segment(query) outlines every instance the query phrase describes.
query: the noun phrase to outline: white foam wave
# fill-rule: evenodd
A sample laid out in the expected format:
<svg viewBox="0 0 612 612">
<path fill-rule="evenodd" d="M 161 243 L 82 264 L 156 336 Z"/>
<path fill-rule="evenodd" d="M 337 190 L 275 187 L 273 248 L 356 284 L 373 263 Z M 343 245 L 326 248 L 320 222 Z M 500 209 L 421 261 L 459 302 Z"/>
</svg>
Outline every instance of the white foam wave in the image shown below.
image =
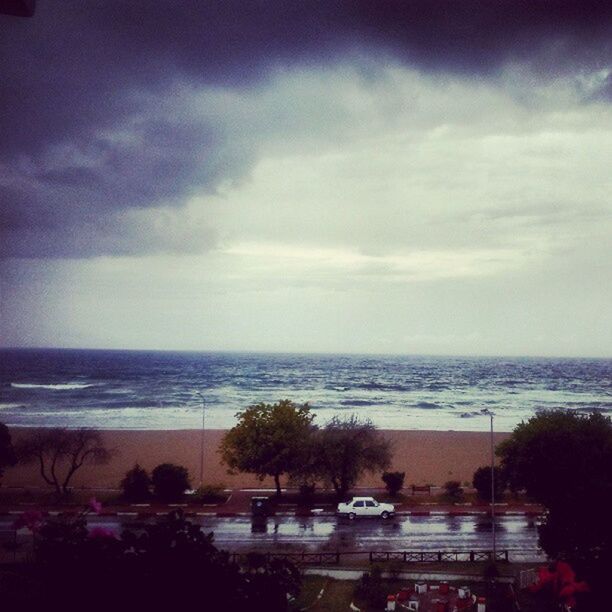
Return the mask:
<svg viewBox="0 0 612 612">
<path fill-rule="evenodd" d="M 44 384 L 22 383 L 11 383 L 11 387 L 15 388 L 28 389 L 36 389 L 59 390 L 74 390 L 87 388 L 94 385 L 90 383 L 73 383 L 51 384 Z"/>
</svg>

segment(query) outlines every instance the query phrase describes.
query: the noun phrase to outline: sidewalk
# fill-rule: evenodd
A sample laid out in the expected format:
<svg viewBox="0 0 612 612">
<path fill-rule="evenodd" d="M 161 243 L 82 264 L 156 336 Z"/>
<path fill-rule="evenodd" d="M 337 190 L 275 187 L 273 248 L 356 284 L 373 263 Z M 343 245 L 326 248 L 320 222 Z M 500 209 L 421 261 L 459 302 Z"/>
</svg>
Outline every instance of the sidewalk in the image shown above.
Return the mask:
<svg viewBox="0 0 612 612">
<path fill-rule="evenodd" d="M 335 516 L 335 503 L 331 495 L 327 495 L 321 502 L 316 499 L 309 507 L 299 506 L 296 500 L 295 491 L 287 491 L 277 500 L 274 489 L 240 489 L 228 491 L 229 495 L 227 501 L 217 504 L 197 504 L 193 503 L 163 504 L 154 501 L 148 504 L 108 504 L 104 506 L 100 516 L 129 516 L 142 519 L 165 514 L 173 510 L 182 509 L 187 516 L 212 516 L 221 518 L 251 516 L 251 498 L 255 496 L 267 496 L 273 500 L 276 516 L 297 516 L 301 517 L 318 516 Z M 469 504 L 451 504 L 432 501 L 432 496 L 415 494 L 395 503 L 397 516 L 490 516 L 490 506 L 485 503 Z M 83 506 L 72 504 L 58 504 L 42 506 L 34 502 L 22 502 L 23 503 L 0 504 L 0 516 L 18 515 L 26 511 L 42 511 L 44 515 L 77 514 Z M 543 508 L 537 504 L 519 504 L 513 502 L 495 504 L 495 514 L 499 516 L 520 516 L 535 517 L 543 514 Z M 354 492 L 358 495 L 379 498 L 386 497 L 384 489 L 361 489 Z"/>
</svg>

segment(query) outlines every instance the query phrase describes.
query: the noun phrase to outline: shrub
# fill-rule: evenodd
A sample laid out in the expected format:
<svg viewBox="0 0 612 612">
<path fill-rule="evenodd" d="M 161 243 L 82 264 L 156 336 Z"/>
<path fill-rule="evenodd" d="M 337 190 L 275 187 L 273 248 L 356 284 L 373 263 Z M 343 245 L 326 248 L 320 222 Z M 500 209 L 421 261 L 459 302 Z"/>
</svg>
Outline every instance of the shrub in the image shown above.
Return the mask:
<svg viewBox="0 0 612 612">
<path fill-rule="evenodd" d="M 11 466 L 16 463 L 16 459 L 9 430 L 4 423 L 0 423 L 0 480 L 2 477 L 4 467 Z"/>
<path fill-rule="evenodd" d="M 313 498 L 316 488 L 316 484 L 312 483 L 312 484 L 305 483 L 299 486 L 299 494 L 300 498 L 307 500 Z"/>
<path fill-rule="evenodd" d="M 450 480 L 444 484 L 445 494 L 447 498 L 451 500 L 456 501 L 462 498 L 463 494 L 463 490 L 459 481 Z"/>
<path fill-rule="evenodd" d="M 129 502 L 139 502 L 146 501 L 150 496 L 151 479 L 147 471 L 137 463 L 132 469 L 127 472 L 124 478 L 121 482 L 122 493 L 122 497 Z"/>
<path fill-rule="evenodd" d="M 405 472 L 383 472 L 382 479 L 390 495 L 394 496 L 398 494 L 401 489 L 403 488 L 405 476 Z"/>
<path fill-rule="evenodd" d="M 491 501 L 491 468 L 488 466 L 478 468 L 474 473 L 473 480 L 473 485 L 476 490 L 479 497 L 484 500 Z M 505 491 L 506 486 L 504 474 L 500 468 L 496 466 L 494 471 L 495 487 L 495 495 L 496 499 L 501 499 L 504 489 Z"/>
<path fill-rule="evenodd" d="M 155 496 L 164 501 L 180 501 L 185 491 L 191 487 L 189 479 L 188 471 L 185 467 L 167 463 L 156 466 L 152 473 L 152 482 Z"/>
<path fill-rule="evenodd" d="M 217 503 L 226 500 L 227 496 L 224 492 L 225 484 L 219 482 L 218 484 L 204 485 L 197 489 L 194 496 L 195 501 L 202 503 Z"/>
<path fill-rule="evenodd" d="M 371 606 L 379 606 L 383 605 L 387 594 L 387 590 L 384 586 L 382 580 L 382 568 L 377 565 L 373 565 L 369 573 L 367 572 L 362 575 L 355 589 L 355 596 L 364 601 Z"/>
</svg>

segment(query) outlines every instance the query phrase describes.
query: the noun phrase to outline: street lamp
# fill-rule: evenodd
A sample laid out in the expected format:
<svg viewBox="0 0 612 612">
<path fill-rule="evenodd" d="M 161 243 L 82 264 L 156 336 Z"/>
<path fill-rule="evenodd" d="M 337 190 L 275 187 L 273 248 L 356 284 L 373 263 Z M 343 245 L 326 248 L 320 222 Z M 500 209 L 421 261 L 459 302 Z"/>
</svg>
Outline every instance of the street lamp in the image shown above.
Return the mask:
<svg viewBox="0 0 612 612">
<path fill-rule="evenodd" d="M 490 416 L 490 444 L 491 466 L 491 507 L 492 529 L 493 562 L 495 563 L 496 559 L 496 537 L 495 514 L 495 475 L 494 468 L 495 470 L 494 455 L 494 444 L 493 423 L 494 413 L 488 409 L 482 409 L 481 414 Z"/>
<path fill-rule="evenodd" d="M 206 420 L 205 422 L 206 410 L 205 399 L 203 395 L 199 390 L 194 392 L 200 397 L 202 404 L 202 421 L 200 441 L 200 465 L 199 486 L 202 487 L 203 485 L 203 476 L 204 454 L 204 436 L 205 428 Z"/>
</svg>

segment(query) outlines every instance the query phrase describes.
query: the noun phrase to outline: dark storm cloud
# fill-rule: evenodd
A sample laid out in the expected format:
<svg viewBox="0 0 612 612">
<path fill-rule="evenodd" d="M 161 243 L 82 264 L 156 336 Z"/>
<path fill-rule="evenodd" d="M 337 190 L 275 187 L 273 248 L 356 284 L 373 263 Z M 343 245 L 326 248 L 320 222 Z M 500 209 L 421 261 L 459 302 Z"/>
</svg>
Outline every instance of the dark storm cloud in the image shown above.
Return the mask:
<svg viewBox="0 0 612 612">
<path fill-rule="evenodd" d="M 102 253 L 156 251 L 163 243 L 152 219 L 132 227 L 122 216 L 122 211 L 177 206 L 194 192 L 213 192 L 225 181 L 240 178 L 254 162 L 257 152 L 229 138 L 222 125 L 213 125 L 184 112 L 179 99 L 173 106 L 171 92 L 182 85 L 247 89 L 259 86 L 276 68 L 328 64 L 347 57 L 358 63 L 364 55 L 391 56 L 423 70 L 490 76 L 510 62 L 524 63 L 540 74 L 600 69 L 610 60 L 611 10 L 605 2 L 462 1 L 450 0 L 405 1 L 263 2 L 40 2 L 32 20 L 0 16 L 0 221 L 3 237 L 2 256 L 75 256 Z M 169 246 L 195 248 L 196 237 L 187 240 L 171 239 Z M 210 232 L 202 230 L 201 248 L 209 246 Z"/>
</svg>

